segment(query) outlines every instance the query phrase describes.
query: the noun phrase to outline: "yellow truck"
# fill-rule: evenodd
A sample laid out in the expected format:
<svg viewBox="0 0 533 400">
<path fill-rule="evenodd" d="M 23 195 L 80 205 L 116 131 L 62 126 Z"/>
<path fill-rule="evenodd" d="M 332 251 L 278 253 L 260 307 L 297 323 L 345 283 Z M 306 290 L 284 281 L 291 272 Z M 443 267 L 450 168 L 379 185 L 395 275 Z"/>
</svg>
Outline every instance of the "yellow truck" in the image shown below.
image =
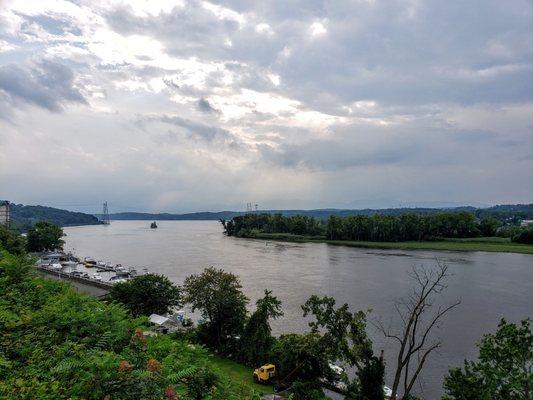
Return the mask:
<svg viewBox="0 0 533 400">
<path fill-rule="evenodd" d="M 276 373 L 275 365 L 271 364 L 266 364 L 254 370 L 253 375 L 254 381 L 258 382 L 259 383 L 270 383 L 274 377 Z"/>
</svg>

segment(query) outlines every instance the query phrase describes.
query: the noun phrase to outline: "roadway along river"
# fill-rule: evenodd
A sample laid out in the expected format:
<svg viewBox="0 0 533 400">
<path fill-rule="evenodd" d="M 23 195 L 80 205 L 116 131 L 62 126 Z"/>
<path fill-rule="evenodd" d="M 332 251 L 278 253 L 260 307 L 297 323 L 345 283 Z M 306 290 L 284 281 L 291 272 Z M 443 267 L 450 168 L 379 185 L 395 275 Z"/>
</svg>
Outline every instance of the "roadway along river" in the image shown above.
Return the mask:
<svg viewBox="0 0 533 400">
<path fill-rule="evenodd" d="M 100 260 L 136 267 L 140 271 L 144 266 L 151 272 L 162 273 L 180 285 L 189 274 L 200 273 L 205 266 L 217 266 L 240 276 L 246 294 L 254 303 L 267 287 L 283 301 L 285 317 L 273 322 L 274 333 L 303 332 L 308 325 L 301 317 L 300 305 L 313 294 L 334 296 L 339 304 L 347 303 L 354 309 L 372 309 L 370 319 L 380 319 L 387 323 L 395 324 L 393 301 L 408 294 L 414 283 L 407 275 L 413 265 L 434 266 L 437 259 L 448 265 L 453 275 L 449 280 L 449 286 L 441 301 L 447 304 L 458 298 L 463 303 L 443 321 L 437 335 L 444 343 L 438 354 L 434 354 L 423 375 L 423 394 L 426 399 L 440 399 L 443 377 L 450 366 L 460 366 L 464 358 L 473 358 L 477 356 L 475 345 L 483 333 L 494 331 L 500 318 L 515 321 L 531 316 L 533 300 L 533 255 L 477 252 L 459 252 L 372 250 L 320 244 L 299 244 L 230 238 L 223 235 L 221 225 L 215 221 L 158 221 L 159 229 L 149 229 L 150 221 L 113 221 L 110 226 L 90 226 L 66 228 L 66 250 L 72 250 L 81 257 L 90 256 Z M 394 343 L 384 340 L 374 328 L 369 327 L 377 351 L 384 349 L 387 362 L 392 366 Z M 391 372 L 388 368 L 387 384 L 391 384 Z"/>
</svg>

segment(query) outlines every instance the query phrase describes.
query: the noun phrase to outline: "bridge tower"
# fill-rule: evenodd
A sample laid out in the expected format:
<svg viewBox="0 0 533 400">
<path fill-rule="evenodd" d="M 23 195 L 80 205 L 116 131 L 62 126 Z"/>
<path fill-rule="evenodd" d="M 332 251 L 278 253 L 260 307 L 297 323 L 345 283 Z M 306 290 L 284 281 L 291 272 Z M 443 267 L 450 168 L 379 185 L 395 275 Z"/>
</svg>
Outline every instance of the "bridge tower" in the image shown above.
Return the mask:
<svg viewBox="0 0 533 400">
<path fill-rule="evenodd" d="M 109 225 L 110 223 L 110 219 L 108 209 L 108 205 L 106 200 L 103 204 L 102 218 L 101 220 L 104 225 Z"/>
</svg>

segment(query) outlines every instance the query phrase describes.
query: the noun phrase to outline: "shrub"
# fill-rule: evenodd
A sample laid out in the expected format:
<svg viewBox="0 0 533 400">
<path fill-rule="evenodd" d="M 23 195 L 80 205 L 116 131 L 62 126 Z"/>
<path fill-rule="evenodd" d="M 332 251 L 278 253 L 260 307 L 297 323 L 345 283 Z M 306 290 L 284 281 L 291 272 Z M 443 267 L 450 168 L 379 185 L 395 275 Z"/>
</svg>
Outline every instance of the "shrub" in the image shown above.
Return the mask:
<svg viewBox="0 0 533 400">
<path fill-rule="evenodd" d="M 154 274 L 146 274 L 135 278 L 127 282 L 114 284 L 109 294 L 111 299 L 123 304 L 134 316 L 149 315 L 153 313 L 160 314 L 164 314 L 168 312 L 170 308 L 181 304 L 180 290 L 166 276 Z"/>
<path fill-rule="evenodd" d="M 196 372 L 193 376 L 188 379 L 187 383 L 188 395 L 195 400 L 199 400 L 203 399 L 214 390 L 218 380 L 216 375 L 210 369 L 206 368 L 202 368 Z"/>
<path fill-rule="evenodd" d="M 524 229 L 520 232 L 514 236 L 512 238 L 513 243 L 514 242 L 526 244 L 533 244 L 533 227 L 529 227 Z"/>
</svg>

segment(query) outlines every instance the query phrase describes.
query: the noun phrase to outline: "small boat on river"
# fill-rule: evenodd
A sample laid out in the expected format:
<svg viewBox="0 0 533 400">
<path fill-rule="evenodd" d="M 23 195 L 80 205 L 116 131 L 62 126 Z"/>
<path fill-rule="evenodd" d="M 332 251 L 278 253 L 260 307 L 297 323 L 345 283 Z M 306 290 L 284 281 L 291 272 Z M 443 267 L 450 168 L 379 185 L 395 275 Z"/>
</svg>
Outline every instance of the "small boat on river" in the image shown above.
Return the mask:
<svg viewBox="0 0 533 400">
<path fill-rule="evenodd" d="M 151 223 L 150 227 L 151 229 L 155 229 L 158 228 L 157 224 L 155 221 Z"/>
</svg>

